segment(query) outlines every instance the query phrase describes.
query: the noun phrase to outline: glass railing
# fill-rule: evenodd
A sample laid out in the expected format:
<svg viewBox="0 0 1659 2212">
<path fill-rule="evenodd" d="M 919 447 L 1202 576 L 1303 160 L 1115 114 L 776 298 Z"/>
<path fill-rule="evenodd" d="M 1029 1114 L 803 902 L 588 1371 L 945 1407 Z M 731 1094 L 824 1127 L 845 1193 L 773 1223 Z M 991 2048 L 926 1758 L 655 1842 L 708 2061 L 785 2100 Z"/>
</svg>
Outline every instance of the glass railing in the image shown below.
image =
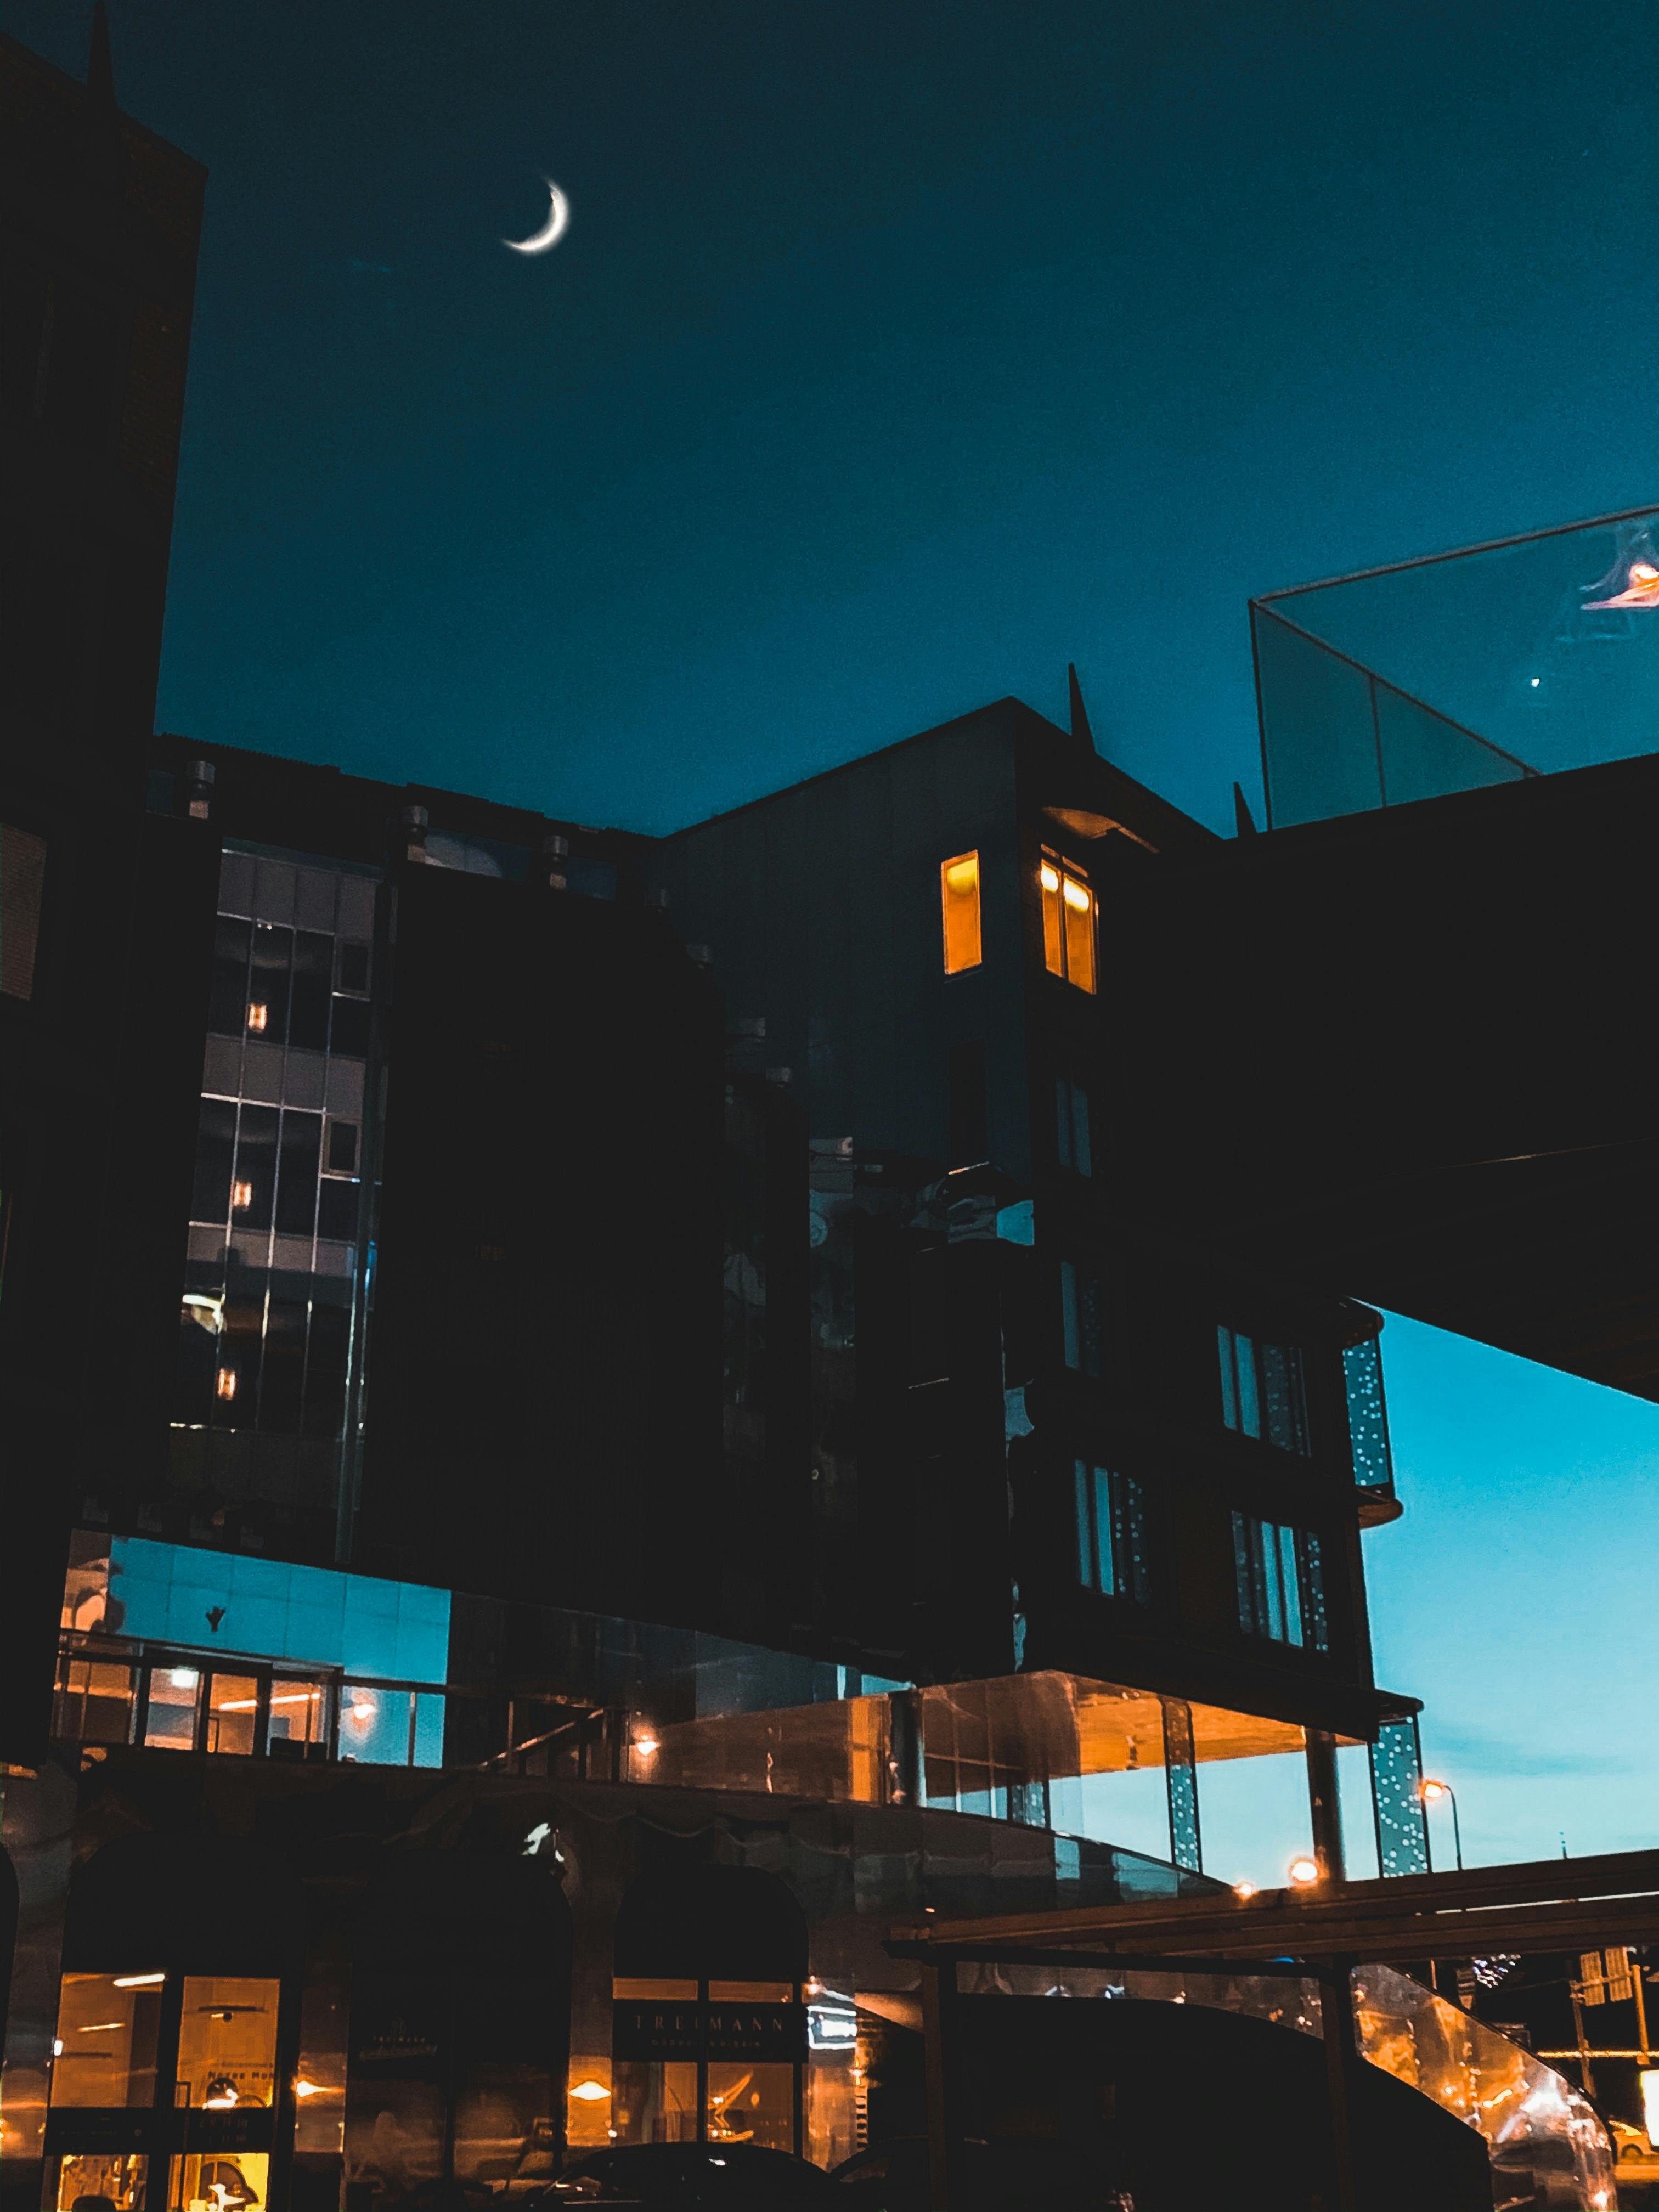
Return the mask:
<svg viewBox="0 0 1659 2212">
<path fill-rule="evenodd" d="M 1659 510 L 1650 507 L 1266 595 L 1251 605 L 1269 823 L 1278 828 L 1648 753 L 1659 747 Z"/>
</svg>

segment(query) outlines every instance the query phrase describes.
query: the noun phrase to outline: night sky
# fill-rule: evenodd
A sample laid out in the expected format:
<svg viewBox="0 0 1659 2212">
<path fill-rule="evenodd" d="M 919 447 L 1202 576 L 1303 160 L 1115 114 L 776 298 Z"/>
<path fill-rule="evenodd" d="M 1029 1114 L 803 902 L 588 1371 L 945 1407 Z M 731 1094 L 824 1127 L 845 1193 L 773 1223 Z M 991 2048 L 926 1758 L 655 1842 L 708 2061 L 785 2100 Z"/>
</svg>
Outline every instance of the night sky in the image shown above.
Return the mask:
<svg viewBox="0 0 1659 2212">
<path fill-rule="evenodd" d="M 111 0 L 118 96 L 211 168 L 160 710 L 163 727 L 653 830 L 691 820 L 1012 691 L 1058 717 L 1074 659 L 1104 750 L 1214 827 L 1231 826 L 1231 781 L 1260 791 L 1245 601 L 1273 586 L 1650 500 L 1659 494 L 1659 264 L 1653 217 L 1659 54 L 1651 7 L 1498 4 L 1030 5 L 1030 0 L 398 1 Z M 1651 1840 L 1659 1820 L 1652 1729 L 1598 1694 L 1632 1673 L 1642 1598 L 1615 1570 L 1650 1533 L 1659 1415 L 1400 1325 L 1393 1333 L 1408 1519 L 1369 1540 L 1382 1679 L 1425 1695 L 1480 1856 L 1556 1850 L 1557 1804 L 1583 1808 L 1574 1849 Z M 89 11 L 82 0 L 7 0 L 4 27 L 79 75 Z M 569 234 L 541 259 L 505 251 L 545 213 L 544 174 L 570 196 Z"/>
</svg>

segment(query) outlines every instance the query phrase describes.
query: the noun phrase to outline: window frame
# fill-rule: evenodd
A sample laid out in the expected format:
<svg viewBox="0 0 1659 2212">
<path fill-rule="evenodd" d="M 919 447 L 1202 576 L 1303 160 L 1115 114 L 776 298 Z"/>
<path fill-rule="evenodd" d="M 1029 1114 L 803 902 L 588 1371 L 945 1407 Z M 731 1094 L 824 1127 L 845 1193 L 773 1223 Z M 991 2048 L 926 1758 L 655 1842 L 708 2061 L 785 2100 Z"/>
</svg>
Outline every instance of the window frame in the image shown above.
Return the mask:
<svg viewBox="0 0 1659 2212">
<path fill-rule="evenodd" d="M 1330 1653 L 1329 1612 L 1322 1547 L 1318 1530 L 1275 1521 L 1235 1508 L 1231 1515 L 1238 1626 L 1244 1637 L 1325 1659 Z"/>
<path fill-rule="evenodd" d="M 982 872 L 979 848 L 969 848 L 939 863 L 943 967 L 946 977 L 974 971 L 983 965 Z M 952 890 L 953 871 L 971 870 L 971 887 Z M 961 933 L 961 942 L 953 946 L 953 935 Z"/>
<path fill-rule="evenodd" d="M 1073 1462 L 1078 1581 L 1090 1593 L 1146 1607 L 1152 1601 L 1151 1563 L 1147 1551 L 1146 1487 L 1138 1477 L 1085 1455 L 1076 1455 Z"/>
<path fill-rule="evenodd" d="M 1304 1346 L 1288 1340 L 1267 1340 L 1224 1322 L 1216 1324 L 1222 1422 L 1230 1431 L 1300 1459 L 1315 1456 Z M 1275 1391 L 1284 1411 L 1282 1422 L 1276 1419 Z M 1273 1433 L 1276 1424 L 1286 1433 Z"/>
<path fill-rule="evenodd" d="M 1091 996 L 1098 993 L 1098 896 L 1086 872 L 1051 847 L 1041 848 L 1038 873 L 1044 968 L 1049 974 Z M 1085 915 L 1086 920 L 1074 928 L 1066 919 L 1066 908 Z M 1083 903 L 1080 909 L 1073 891 L 1080 895 Z M 1086 973 L 1073 972 L 1079 966 L 1086 968 Z M 1087 949 L 1079 960 L 1079 945 Z"/>
</svg>

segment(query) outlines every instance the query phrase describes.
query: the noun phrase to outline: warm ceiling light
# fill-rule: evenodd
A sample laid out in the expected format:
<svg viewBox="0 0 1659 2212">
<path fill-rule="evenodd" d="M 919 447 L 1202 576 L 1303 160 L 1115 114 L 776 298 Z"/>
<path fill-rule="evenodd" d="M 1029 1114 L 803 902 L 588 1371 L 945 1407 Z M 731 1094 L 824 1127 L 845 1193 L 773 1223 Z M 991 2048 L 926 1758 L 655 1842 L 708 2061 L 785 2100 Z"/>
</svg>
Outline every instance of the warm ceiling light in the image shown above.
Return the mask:
<svg viewBox="0 0 1659 2212">
<path fill-rule="evenodd" d="M 112 1978 L 112 1987 L 123 1989 L 157 1985 L 164 1983 L 167 1978 L 164 1972 L 158 1972 Z"/>
<path fill-rule="evenodd" d="M 1041 869 L 1041 881 L 1043 890 L 1051 893 L 1059 890 L 1060 880 L 1058 872 L 1045 863 Z"/>
<path fill-rule="evenodd" d="M 257 1710 L 258 1701 L 256 1698 L 251 1698 L 223 1701 L 213 1709 L 217 1712 L 222 1713 L 228 1712 L 252 1711 Z"/>
<path fill-rule="evenodd" d="M 313 1689 L 289 1693 L 274 1694 L 269 1701 L 273 1706 L 311 1702 L 320 1696 L 320 1691 Z"/>
<path fill-rule="evenodd" d="M 659 1741 L 653 1735 L 644 1734 L 634 1739 L 633 1748 L 642 1755 L 648 1757 L 653 1755 L 659 1747 Z"/>
<path fill-rule="evenodd" d="M 589 2078 L 577 2083 L 571 2087 L 569 2094 L 571 2097 L 585 2102 L 596 2102 L 608 2100 L 611 2093 L 608 2087 L 596 2080 Z"/>
<path fill-rule="evenodd" d="M 237 1371 L 231 1368 L 221 1367 L 217 1371 L 216 1388 L 216 1395 L 220 1400 L 228 1401 L 235 1397 L 237 1387 Z"/>
<path fill-rule="evenodd" d="M 188 1668 L 180 1667 L 171 1669 L 169 1675 L 169 1680 L 172 1686 L 179 1689 L 191 1689 L 197 1686 L 199 1678 L 196 1670 Z"/>
<path fill-rule="evenodd" d="M 250 1181 L 239 1181 L 233 1183 L 232 1191 L 232 1201 L 233 1210 L 246 1210 L 252 1206 L 253 1196 L 253 1187 Z"/>
<path fill-rule="evenodd" d="M 325 2085 L 321 2085 L 302 2077 L 295 2080 L 294 2091 L 296 2097 L 303 2099 L 320 2094 L 325 2094 Z"/>
<path fill-rule="evenodd" d="M 99 2033 L 114 2031 L 118 2032 L 127 2025 L 123 2020 L 91 2024 L 81 2027 L 76 2032 L 82 2033 Z"/>
<path fill-rule="evenodd" d="M 250 1002 L 247 1010 L 247 1026 L 250 1030 L 258 1033 L 263 1033 L 267 1029 L 269 1018 L 269 1007 L 264 1002 Z"/>
<path fill-rule="evenodd" d="M 1291 1862 L 1287 1870 L 1287 1879 L 1293 1887 L 1308 1887 L 1317 1883 L 1322 1878 L 1317 1861 L 1309 1856 L 1298 1856 Z"/>
</svg>

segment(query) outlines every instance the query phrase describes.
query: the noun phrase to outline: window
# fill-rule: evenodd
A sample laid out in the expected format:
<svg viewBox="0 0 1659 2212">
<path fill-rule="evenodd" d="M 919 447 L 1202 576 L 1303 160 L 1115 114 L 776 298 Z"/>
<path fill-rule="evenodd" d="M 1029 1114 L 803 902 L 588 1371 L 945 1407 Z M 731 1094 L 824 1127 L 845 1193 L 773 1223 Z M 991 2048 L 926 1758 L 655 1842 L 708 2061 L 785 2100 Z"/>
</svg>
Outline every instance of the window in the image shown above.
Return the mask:
<svg viewBox="0 0 1659 2212">
<path fill-rule="evenodd" d="M 27 1001 L 33 994 L 46 848 L 44 838 L 9 823 L 0 823 L 0 992 Z"/>
<path fill-rule="evenodd" d="M 135 1971 L 125 1974 L 71 1973 L 62 1976 L 55 2060 L 50 2092 L 52 2106 L 106 2109 L 146 2107 L 154 2102 L 159 2027 L 165 1977 L 161 1972 Z"/>
<path fill-rule="evenodd" d="M 1048 970 L 1089 993 L 1096 991 L 1096 898 L 1085 878 L 1053 853 L 1044 852 L 1040 867 L 1045 964 Z"/>
<path fill-rule="evenodd" d="M 1060 1263 L 1063 1359 L 1066 1367 L 1097 1380 L 1101 1376 L 1103 1344 L 1100 1283 L 1093 1269 L 1066 1259 Z"/>
<path fill-rule="evenodd" d="M 1057 1158 L 1060 1166 L 1085 1177 L 1092 1175 L 1089 1091 L 1079 1083 L 1063 1073 L 1055 1079 Z"/>
<path fill-rule="evenodd" d="M 1079 1459 L 1074 1462 L 1075 1504 L 1079 1582 L 1089 1589 L 1145 1605 L 1150 1599 L 1150 1583 L 1143 1486 L 1136 1478 Z"/>
<path fill-rule="evenodd" d="M 1235 1511 L 1232 1516 L 1239 1621 L 1244 1633 L 1322 1653 L 1328 1650 L 1328 1632 L 1321 1546 L 1316 1534 Z"/>
<path fill-rule="evenodd" d="M 983 1043 L 976 1040 L 951 1046 L 948 1063 L 949 1109 L 949 1165 L 954 1170 L 986 1164 L 989 1153 Z"/>
<path fill-rule="evenodd" d="M 1310 1452 L 1302 1357 L 1300 1347 L 1258 1341 L 1223 1324 L 1218 1329 L 1223 1419 L 1229 1429 L 1269 1443 L 1278 1448 L 1306 1455 Z"/>
<path fill-rule="evenodd" d="M 981 965 L 982 957 L 981 921 L 979 855 L 975 850 L 945 861 L 940 867 L 945 972 L 951 975 Z"/>
</svg>

